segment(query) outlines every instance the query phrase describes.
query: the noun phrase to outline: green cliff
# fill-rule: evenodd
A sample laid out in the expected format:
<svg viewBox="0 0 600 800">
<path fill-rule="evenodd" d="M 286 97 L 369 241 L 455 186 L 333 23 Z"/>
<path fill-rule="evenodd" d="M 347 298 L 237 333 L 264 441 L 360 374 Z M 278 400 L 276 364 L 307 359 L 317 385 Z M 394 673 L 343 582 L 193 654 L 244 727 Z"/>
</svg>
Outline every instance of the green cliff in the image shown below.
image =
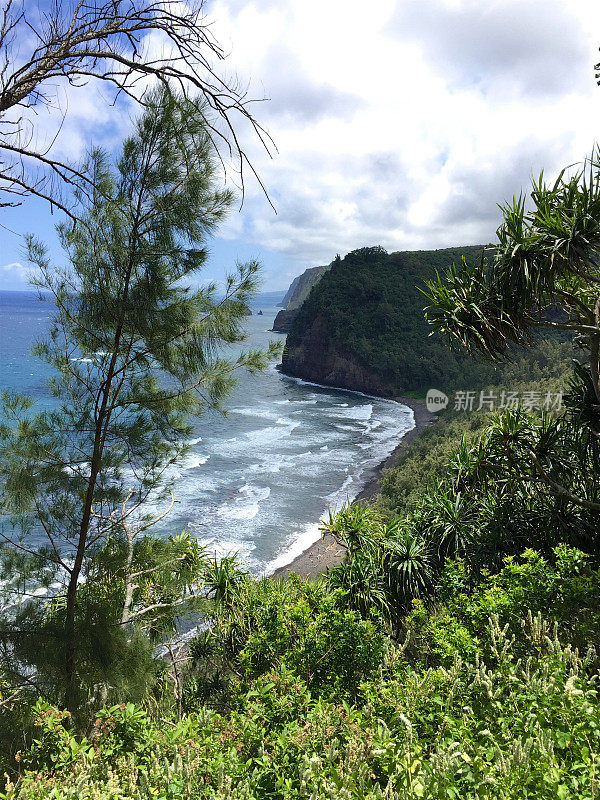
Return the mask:
<svg viewBox="0 0 600 800">
<path fill-rule="evenodd" d="M 388 396 L 430 387 L 443 389 L 469 379 L 471 370 L 476 371 L 478 378 L 492 379 L 495 367 L 475 363 L 468 356 L 453 353 L 441 338 L 433 336 L 422 312 L 428 302 L 422 292 L 426 280 L 445 270 L 454 261 L 459 262 L 463 254 L 470 262 L 481 257 L 482 245 L 426 251 L 407 251 L 388 254 L 382 247 L 361 248 L 335 260 L 299 309 L 291 326 L 282 365 L 283 372 L 314 382 Z"/>
</svg>

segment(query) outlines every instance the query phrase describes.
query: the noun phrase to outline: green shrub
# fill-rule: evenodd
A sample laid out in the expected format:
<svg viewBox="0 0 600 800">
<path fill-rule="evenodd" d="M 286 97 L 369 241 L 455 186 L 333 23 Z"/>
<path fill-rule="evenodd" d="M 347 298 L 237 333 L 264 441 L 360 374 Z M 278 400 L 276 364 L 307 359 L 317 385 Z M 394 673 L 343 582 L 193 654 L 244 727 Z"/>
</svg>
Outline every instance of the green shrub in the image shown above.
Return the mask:
<svg viewBox="0 0 600 800">
<path fill-rule="evenodd" d="M 31 747 L 20 755 L 21 778 L 7 784 L 0 800 L 280 800 L 416 798 L 475 800 L 593 800 L 600 793 L 600 707 L 596 645 L 600 638 L 600 575 L 580 551 L 561 545 L 549 559 L 529 550 L 521 558 L 509 557 L 497 574 L 482 574 L 476 585 L 462 561 L 448 561 L 441 576 L 436 604 L 432 609 L 416 599 L 397 641 L 386 636 L 377 617 L 365 621 L 345 606 L 345 593 L 328 589 L 326 582 L 268 581 L 244 583 L 236 600 L 221 608 L 212 639 L 227 648 L 231 678 L 230 708 L 218 713 L 199 704 L 181 720 L 165 718 L 130 704 L 102 709 L 87 739 L 69 732 L 67 714 L 40 701 L 34 708 L 38 732 Z M 195 655 L 206 652 L 205 636 Z"/>
<path fill-rule="evenodd" d="M 71 716 L 68 711 L 61 711 L 40 699 L 33 707 L 34 719 L 34 725 L 39 731 L 37 738 L 34 738 L 30 748 L 22 754 L 17 754 L 16 760 L 22 762 L 25 767 L 33 769 L 39 769 L 52 773 L 63 770 L 80 761 L 85 762 L 93 758 L 94 753 L 86 737 L 79 741 L 66 728 L 64 724 Z"/>
<path fill-rule="evenodd" d="M 328 592 L 323 584 L 307 582 L 292 577 L 285 581 L 265 581 L 247 584 L 233 605 L 222 612 L 212 634 L 222 641 L 228 653 L 231 670 L 241 675 L 245 683 L 281 665 L 304 681 L 312 693 L 318 696 L 354 697 L 360 682 L 378 667 L 383 657 L 383 640 L 372 621 L 363 620 L 358 613 L 345 607 L 343 591 Z"/>
<path fill-rule="evenodd" d="M 126 722 L 97 729 L 93 754 L 58 759 L 59 768 L 27 771 L 17 784 L 8 783 L 1 800 L 146 800 L 155 799 L 307 800 L 314 798 L 377 800 L 384 798 L 426 798 L 566 800 L 598 797 L 600 761 L 600 709 L 596 677 L 589 658 L 562 643 L 556 629 L 540 615 L 528 614 L 520 630 L 520 647 L 526 658 L 515 658 L 515 637 L 493 614 L 482 629 L 481 647 L 492 655 L 493 665 L 476 652 L 473 660 L 456 657 L 445 666 L 425 667 L 407 662 L 401 648 L 390 649 L 378 673 L 362 683 L 363 708 L 312 696 L 304 682 L 284 665 L 255 679 L 239 709 L 225 716 L 202 710 L 176 725 L 145 718 L 139 711 L 127 710 Z M 108 709 L 102 719 L 114 719 L 116 709 Z M 417 607 L 413 619 L 428 612 Z M 58 716 L 49 714 L 53 731 Z M 71 752 L 65 736 L 63 750 Z"/>
</svg>

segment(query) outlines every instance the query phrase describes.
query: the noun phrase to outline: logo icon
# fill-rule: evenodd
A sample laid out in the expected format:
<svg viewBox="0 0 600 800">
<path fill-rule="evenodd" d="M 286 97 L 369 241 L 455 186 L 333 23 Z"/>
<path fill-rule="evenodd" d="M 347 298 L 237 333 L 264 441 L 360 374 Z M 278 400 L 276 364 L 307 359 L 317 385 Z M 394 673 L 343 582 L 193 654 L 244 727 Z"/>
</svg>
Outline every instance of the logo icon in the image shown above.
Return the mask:
<svg viewBox="0 0 600 800">
<path fill-rule="evenodd" d="M 431 412 L 436 413 L 446 408 L 448 404 L 449 400 L 447 395 L 440 391 L 435 389 L 431 389 L 427 391 L 426 400 L 426 407 Z"/>
</svg>

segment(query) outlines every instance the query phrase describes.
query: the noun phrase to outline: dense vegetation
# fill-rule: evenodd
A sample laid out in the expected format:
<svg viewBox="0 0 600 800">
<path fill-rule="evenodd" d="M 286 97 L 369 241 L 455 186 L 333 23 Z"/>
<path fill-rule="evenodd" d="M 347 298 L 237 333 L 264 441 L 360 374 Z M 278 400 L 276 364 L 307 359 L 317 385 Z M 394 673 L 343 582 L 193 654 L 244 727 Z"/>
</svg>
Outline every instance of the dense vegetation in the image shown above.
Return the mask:
<svg viewBox="0 0 600 800">
<path fill-rule="evenodd" d="M 600 576 L 581 553 L 561 545 L 550 562 L 530 550 L 519 561 L 508 559 L 497 575 L 488 575 L 473 589 L 461 561 L 448 563 L 441 578 L 437 607 L 430 611 L 416 602 L 396 639 L 381 635 L 381 620 L 373 613 L 367 620 L 348 608 L 347 598 L 323 579 L 316 583 L 298 581 L 245 583 L 234 601 L 220 608 L 211 637 L 212 653 L 220 653 L 221 680 L 211 680 L 219 689 L 208 697 L 206 681 L 189 679 L 183 718 L 125 703 L 101 710 L 92 721 L 85 739 L 64 727 L 65 713 L 40 701 L 34 709 L 35 739 L 17 758 L 28 770 L 17 784 L 10 782 L 3 796 L 7 800 L 42 798 L 240 798 L 451 798 L 594 798 L 599 794 L 600 710 L 596 677 L 599 655 L 595 646 L 600 632 Z M 197 643 L 190 668 L 204 674 L 207 642 Z"/>
<path fill-rule="evenodd" d="M 424 491 L 437 485 L 447 474 L 447 466 L 464 439 L 470 440 L 479 435 L 490 425 L 494 412 L 486 405 L 472 412 L 454 409 L 455 397 L 451 395 L 449 406 L 437 415 L 434 424 L 427 427 L 406 448 L 393 467 L 384 471 L 381 484 L 380 506 L 390 512 L 401 513 L 414 509 Z M 537 346 L 513 361 L 498 366 L 494 383 L 485 383 L 476 387 L 487 396 L 495 396 L 497 405 L 503 391 L 511 391 L 522 399 L 527 392 L 536 391 L 544 397 L 549 393 L 554 397 L 567 391 L 573 365 L 574 348 L 571 340 L 546 339 L 539 342 Z M 478 396 L 473 403 L 474 410 L 478 408 Z"/>
<path fill-rule="evenodd" d="M 430 386 L 450 388 L 459 384 L 495 382 L 496 369 L 491 365 L 483 365 L 463 354 L 450 352 L 447 343 L 438 335 L 432 335 L 423 313 L 427 300 L 423 293 L 426 282 L 463 255 L 473 263 L 481 259 L 482 245 L 431 251 L 398 252 L 389 254 L 381 247 L 362 248 L 335 260 L 303 304 L 288 335 L 286 350 L 292 352 L 318 317 L 324 334 L 341 355 L 348 355 L 382 380 L 395 394 Z"/>
</svg>

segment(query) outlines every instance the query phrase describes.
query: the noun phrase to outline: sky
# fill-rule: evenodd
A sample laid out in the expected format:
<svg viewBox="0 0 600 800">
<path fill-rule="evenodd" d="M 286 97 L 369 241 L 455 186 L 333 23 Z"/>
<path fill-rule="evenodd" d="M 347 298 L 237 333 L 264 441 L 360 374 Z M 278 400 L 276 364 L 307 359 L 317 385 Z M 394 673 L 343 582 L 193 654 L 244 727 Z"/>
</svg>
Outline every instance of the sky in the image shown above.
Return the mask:
<svg viewBox="0 0 600 800">
<path fill-rule="evenodd" d="M 581 161 L 600 139 L 600 88 L 596 85 L 593 66 L 600 58 L 600 4 L 595 0 L 334 0 L 207 0 L 206 9 L 213 33 L 228 55 L 218 68 L 258 100 L 253 113 L 277 145 L 268 153 L 248 129 L 239 129 L 241 140 L 268 193 L 274 211 L 258 183 L 247 175 L 243 205 L 237 204 L 209 244 L 211 256 L 203 278 L 219 281 L 237 262 L 255 258 L 263 263 L 264 290 L 286 288 L 296 274 L 362 246 L 383 245 L 388 251 L 424 249 L 492 242 L 501 217 L 498 205 L 525 190 L 542 169 L 549 178 L 566 165 Z M 62 157 L 81 158 L 92 142 L 115 152 L 131 125 L 133 110 L 125 105 L 109 107 L 106 89 L 90 86 L 75 90 L 56 86 L 58 105 L 68 112 L 54 151 Z M 26 288 L 27 264 L 23 253 L 22 233 L 33 232 L 45 241 L 57 262 L 62 258 L 52 226 L 60 219 L 41 200 L 29 199 L 18 209 L 0 209 L 0 288 Z M 51 136 L 58 116 L 54 110 L 35 119 L 37 137 Z M 227 178 L 235 189 L 235 175 Z"/>
</svg>

